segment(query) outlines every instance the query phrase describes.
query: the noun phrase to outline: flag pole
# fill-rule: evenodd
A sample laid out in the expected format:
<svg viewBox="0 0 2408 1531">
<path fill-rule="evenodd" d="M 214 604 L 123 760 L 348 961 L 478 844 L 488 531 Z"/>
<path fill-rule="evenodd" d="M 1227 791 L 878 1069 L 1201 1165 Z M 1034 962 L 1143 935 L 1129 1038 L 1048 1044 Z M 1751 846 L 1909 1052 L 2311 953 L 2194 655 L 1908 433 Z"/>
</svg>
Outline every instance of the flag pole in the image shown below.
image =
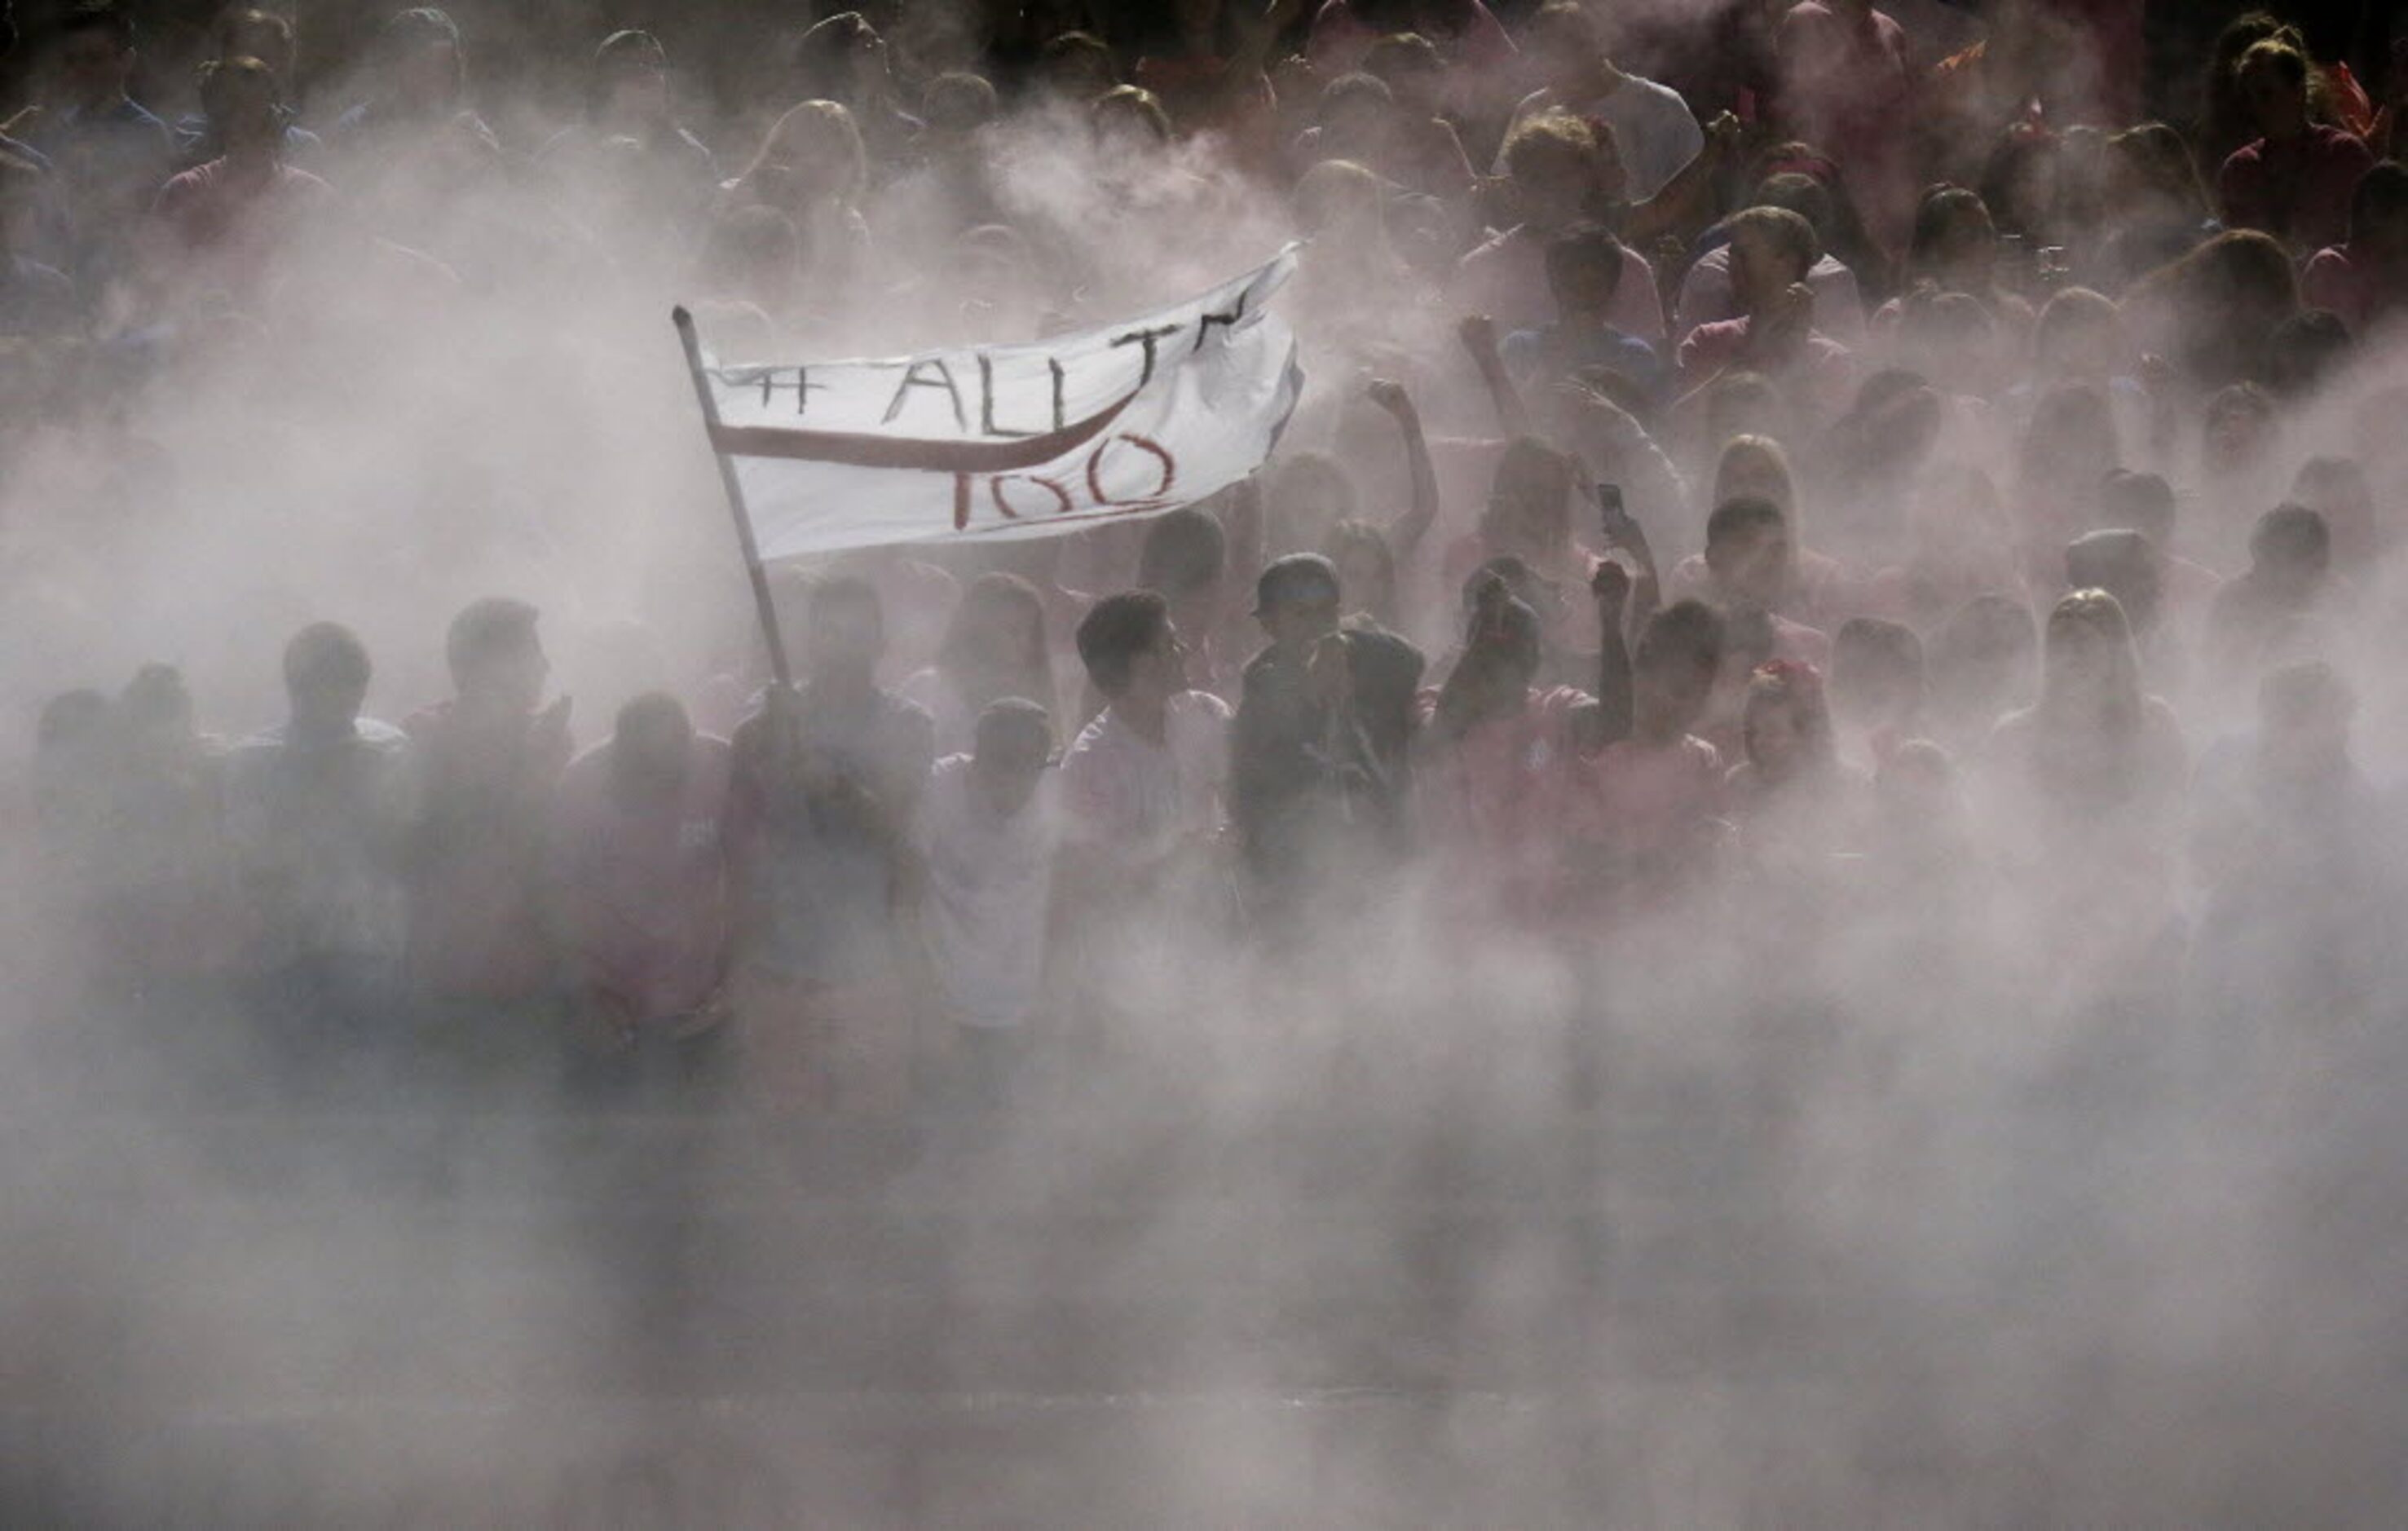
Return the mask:
<svg viewBox="0 0 2408 1531">
<path fill-rule="evenodd" d="M 769 653 L 772 677 L 781 689 L 792 686 L 790 666 L 767 579 L 738 477 L 729 456 L 719 450 L 716 437 L 722 422 L 705 373 L 698 338 L 691 313 L 681 305 L 672 309 L 672 321 L 679 332 L 700 410 L 712 440 L 713 453 L 754 597 L 756 613 Z"/>
</svg>

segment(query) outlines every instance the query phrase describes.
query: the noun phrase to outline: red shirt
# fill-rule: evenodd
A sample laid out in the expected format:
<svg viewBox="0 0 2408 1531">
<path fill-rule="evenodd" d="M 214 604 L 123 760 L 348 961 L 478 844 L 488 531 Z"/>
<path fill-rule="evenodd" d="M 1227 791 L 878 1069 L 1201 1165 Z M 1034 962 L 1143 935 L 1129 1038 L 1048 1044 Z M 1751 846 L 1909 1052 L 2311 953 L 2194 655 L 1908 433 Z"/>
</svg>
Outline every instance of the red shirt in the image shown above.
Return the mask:
<svg viewBox="0 0 2408 1531">
<path fill-rule="evenodd" d="M 1512 713 L 1485 720 L 1433 751 L 1414 779 L 1429 839 L 1445 863 L 1448 901 L 1475 922 L 1483 913 L 1502 914 L 1526 928 L 1562 909 L 1557 885 L 1564 788 L 1575 747 L 1570 725 L 1576 710 L 1592 700 L 1581 691 L 1560 687 L 1529 691 L 1523 705 Z M 1426 691 L 1418 701 L 1425 726 L 1436 713 L 1438 692 Z"/>
<path fill-rule="evenodd" d="M 2262 138 L 2234 152 L 2224 164 L 2217 181 L 2228 226 L 2269 233 L 2303 250 L 2341 242 L 2346 236 L 2351 198 L 2358 180 L 2373 162 L 2363 141 L 2335 127 L 2313 125 L 2300 136 L 2280 146 Z"/>
<path fill-rule="evenodd" d="M 160 188 L 152 210 L 188 250 L 212 250 L 239 240 L 246 248 L 266 244 L 332 195 L 332 188 L 319 177 L 276 162 L 263 168 L 237 168 L 222 157 L 174 176 Z"/>
</svg>

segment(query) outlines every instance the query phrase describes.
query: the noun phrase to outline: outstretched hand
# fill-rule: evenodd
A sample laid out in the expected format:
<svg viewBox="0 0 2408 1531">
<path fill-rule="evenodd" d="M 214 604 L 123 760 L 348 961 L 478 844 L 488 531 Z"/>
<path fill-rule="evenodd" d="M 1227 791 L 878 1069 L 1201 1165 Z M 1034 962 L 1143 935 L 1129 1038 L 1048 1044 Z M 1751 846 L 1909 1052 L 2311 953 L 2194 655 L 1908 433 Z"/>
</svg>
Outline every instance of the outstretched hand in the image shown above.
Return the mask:
<svg viewBox="0 0 2408 1531">
<path fill-rule="evenodd" d="M 1656 564 L 1643 526 L 1619 503 L 1600 500 L 1600 531 L 1606 549 L 1627 553 L 1642 575 L 1653 575 L 1656 570 Z M 1608 560 L 1607 566 L 1612 567 L 1627 581 L 1627 573 Z M 1591 581 L 1594 594 L 1597 580 L 1605 577 L 1602 567 Z"/>
<path fill-rule="evenodd" d="M 1464 316 L 1457 323 L 1456 332 L 1460 344 L 1477 360 L 1488 360 L 1496 355 L 1498 344 L 1498 334 L 1496 322 L 1491 317 L 1484 314 Z"/>
<path fill-rule="evenodd" d="M 1630 575 L 1617 560 L 1599 559 L 1590 579 L 1590 594 L 1601 611 L 1609 611 L 1617 617 L 1626 608 L 1633 588 Z"/>
<path fill-rule="evenodd" d="M 1343 705 L 1348 698 L 1351 677 L 1351 656 L 1343 634 L 1332 633 L 1322 637 L 1315 646 L 1307 663 L 1307 692 L 1317 706 L 1333 708 Z"/>
</svg>

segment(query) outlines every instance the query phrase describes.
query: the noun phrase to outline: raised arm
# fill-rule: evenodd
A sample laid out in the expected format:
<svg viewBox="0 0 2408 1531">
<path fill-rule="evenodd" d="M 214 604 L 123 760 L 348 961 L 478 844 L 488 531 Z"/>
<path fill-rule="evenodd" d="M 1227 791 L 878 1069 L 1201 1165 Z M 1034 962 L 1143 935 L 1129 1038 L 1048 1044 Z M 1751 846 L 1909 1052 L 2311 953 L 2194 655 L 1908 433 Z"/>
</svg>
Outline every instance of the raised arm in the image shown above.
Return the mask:
<svg viewBox="0 0 2408 1531">
<path fill-rule="evenodd" d="M 1529 428 L 1528 410 L 1502 361 L 1495 321 L 1484 315 L 1472 315 L 1458 322 L 1457 336 L 1489 393 L 1501 430 L 1508 436 L 1526 435 Z"/>
<path fill-rule="evenodd" d="M 1601 560 L 1591 579 L 1590 593 L 1596 608 L 1600 636 L 1596 690 L 1597 706 L 1582 741 L 1592 751 L 1630 737 L 1635 707 L 1630 660 L 1626 627 L 1632 587 L 1630 577 L 1618 562 Z"/>
<path fill-rule="evenodd" d="M 1236 45 L 1233 50 L 1228 75 L 1234 88 L 1243 89 L 1243 83 L 1263 73 L 1278 42 L 1303 9 L 1303 0 L 1270 0 L 1258 7 L 1244 3 L 1237 7 Z"/>
<path fill-rule="evenodd" d="M 1439 511 L 1439 492 L 1435 469 L 1416 408 L 1406 389 L 1395 380 L 1375 378 L 1368 386 L 1368 397 L 1396 422 L 1402 435 L 1411 483 L 1411 506 L 1386 528 L 1391 551 L 1399 564 L 1411 558 L 1434 524 Z"/>
</svg>

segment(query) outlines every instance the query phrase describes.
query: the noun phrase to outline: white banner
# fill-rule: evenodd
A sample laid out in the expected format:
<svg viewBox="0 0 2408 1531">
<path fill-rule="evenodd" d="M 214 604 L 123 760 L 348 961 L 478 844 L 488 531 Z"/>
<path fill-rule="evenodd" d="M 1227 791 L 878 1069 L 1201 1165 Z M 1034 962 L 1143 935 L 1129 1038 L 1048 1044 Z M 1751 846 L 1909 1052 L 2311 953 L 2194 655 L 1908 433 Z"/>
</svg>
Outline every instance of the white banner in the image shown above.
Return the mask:
<svg viewBox="0 0 2408 1531">
<path fill-rule="evenodd" d="M 1032 536 L 1160 512 L 1204 497 L 1253 473 L 1274 447 L 1301 391 L 1295 339 L 1267 303 L 1295 268 L 1293 245 L 1258 269 L 1186 302 L 1126 322 L 1029 344 L 933 352 L 902 359 L 764 366 L 702 366 L 717 418 L 711 443 L 733 462 L 765 562 L 910 541 Z"/>
</svg>

